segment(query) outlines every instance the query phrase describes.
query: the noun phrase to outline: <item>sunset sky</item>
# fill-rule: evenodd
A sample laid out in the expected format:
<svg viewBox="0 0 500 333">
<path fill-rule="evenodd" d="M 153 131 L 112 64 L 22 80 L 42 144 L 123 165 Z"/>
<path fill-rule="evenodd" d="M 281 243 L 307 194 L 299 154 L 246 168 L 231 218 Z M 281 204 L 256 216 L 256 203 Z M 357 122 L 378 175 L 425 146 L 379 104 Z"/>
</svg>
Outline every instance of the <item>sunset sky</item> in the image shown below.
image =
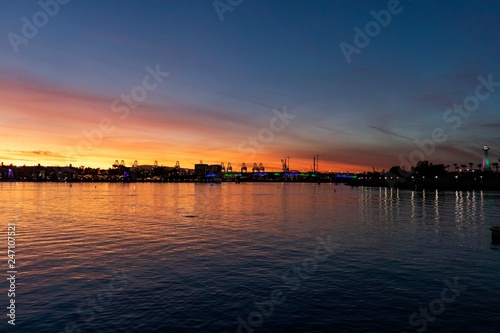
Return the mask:
<svg viewBox="0 0 500 333">
<path fill-rule="evenodd" d="M 421 156 L 435 163 L 480 164 L 483 145 L 489 145 L 492 162 L 500 157 L 500 1 L 419 0 L 409 1 L 300 1 L 296 0 L 254 1 L 220 0 L 216 9 L 212 0 L 126 1 L 92 1 L 74 0 L 55 6 L 55 0 L 43 0 L 50 15 L 44 13 L 38 1 L 8 1 L 0 3 L 0 28 L 2 39 L 0 50 L 0 162 L 17 164 L 80 165 L 107 168 L 117 159 L 127 163 L 174 165 L 178 160 L 182 167 L 192 167 L 201 160 L 206 163 L 231 162 L 234 167 L 262 162 L 267 168 L 280 169 L 280 159 L 290 156 L 291 169 L 311 170 L 313 155 L 320 154 L 320 170 L 359 171 L 388 168 Z M 340 45 L 348 45 L 357 50 L 346 57 Z M 472 111 L 453 109 L 465 102 Z M 415 140 L 433 143 L 420 149 Z M 366 36 L 354 39 L 359 30 Z M 121 99 L 128 94 L 128 103 Z"/>
</svg>

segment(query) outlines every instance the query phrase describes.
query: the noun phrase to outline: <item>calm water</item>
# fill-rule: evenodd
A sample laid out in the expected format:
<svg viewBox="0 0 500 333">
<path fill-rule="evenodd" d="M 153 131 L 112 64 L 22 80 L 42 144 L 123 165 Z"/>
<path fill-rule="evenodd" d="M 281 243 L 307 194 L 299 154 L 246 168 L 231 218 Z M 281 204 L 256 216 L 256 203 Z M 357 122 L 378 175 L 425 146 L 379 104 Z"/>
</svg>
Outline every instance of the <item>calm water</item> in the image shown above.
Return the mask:
<svg viewBox="0 0 500 333">
<path fill-rule="evenodd" d="M 491 245 L 489 226 L 500 223 L 500 193 L 470 192 L 417 192 L 372 188 L 354 188 L 324 184 L 225 184 L 211 186 L 207 184 L 72 184 L 0 183 L 1 218 L 7 231 L 7 223 L 15 221 L 17 234 L 16 327 L 7 324 L 6 309 L 2 315 L 1 331 L 34 332 L 382 332 L 468 332 L 500 332 L 500 245 Z M 2 309 L 8 306 L 8 282 L 4 282 L 1 293 Z M 7 262 L 4 254 L 3 275 L 7 277 Z"/>
</svg>

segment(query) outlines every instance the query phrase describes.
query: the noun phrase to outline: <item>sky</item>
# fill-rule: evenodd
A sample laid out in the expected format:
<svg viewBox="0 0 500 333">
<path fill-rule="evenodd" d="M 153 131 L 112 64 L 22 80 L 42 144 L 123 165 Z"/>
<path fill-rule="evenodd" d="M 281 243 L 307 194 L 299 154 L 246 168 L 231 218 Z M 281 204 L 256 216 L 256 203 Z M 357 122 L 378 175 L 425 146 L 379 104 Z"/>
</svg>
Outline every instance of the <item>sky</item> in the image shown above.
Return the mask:
<svg viewBox="0 0 500 333">
<path fill-rule="evenodd" d="M 127 163 L 174 165 L 177 160 L 183 168 L 190 168 L 201 161 L 209 164 L 230 163 L 237 170 L 243 161 L 249 166 L 261 163 L 269 170 L 280 170 L 282 159 L 289 157 L 291 169 L 307 171 L 312 169 L 314 155 L 319 155 L 319 171 L 353 172 L 388 169 L 395 165 L 410 166 L 421 160 L 447 164 L 480 164 L 485 144 L 494 163 L 500 158 L 500 1 L 422 0 L 359 1 L 261 0 L 129 0 L 125 1 L 67 0 L 7 0 L 0 3 L 0 127 L 0 161 L 9 164 L 110 167 L 116 159 Z"/>
</svg>

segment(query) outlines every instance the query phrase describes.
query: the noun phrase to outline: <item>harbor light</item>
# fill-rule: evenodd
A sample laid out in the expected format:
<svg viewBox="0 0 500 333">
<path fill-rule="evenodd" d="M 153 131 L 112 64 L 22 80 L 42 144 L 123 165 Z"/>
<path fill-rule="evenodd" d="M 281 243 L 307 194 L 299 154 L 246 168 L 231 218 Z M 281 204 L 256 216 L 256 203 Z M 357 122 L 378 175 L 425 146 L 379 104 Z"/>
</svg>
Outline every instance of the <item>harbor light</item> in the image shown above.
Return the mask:
<svg viewBox="0 0 500 333">
<path fill-rule="evenodd" d="M 489 152 L 488 154 L 489 149 L 487 145 L 484 145 L 483 150 L 483 156 L 482 169 L 484 170 L 488 170 L 490 167 Z"/>
</svg>

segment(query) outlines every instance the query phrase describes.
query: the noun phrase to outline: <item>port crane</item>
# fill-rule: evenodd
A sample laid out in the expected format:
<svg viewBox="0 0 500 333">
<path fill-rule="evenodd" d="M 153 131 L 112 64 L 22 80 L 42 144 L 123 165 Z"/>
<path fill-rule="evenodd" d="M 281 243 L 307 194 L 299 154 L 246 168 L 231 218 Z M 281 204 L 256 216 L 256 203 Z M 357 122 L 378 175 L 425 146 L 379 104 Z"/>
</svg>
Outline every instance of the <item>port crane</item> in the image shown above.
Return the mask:
<svg viewBox="0 0 500 333">
<path fill-rule="evenodd" d="M 282 166 L 282 170 L 283 172 L 287 172 L 290 171 L 289 160 L 291 157 L 289 156 L 283 159 L 281 159 Z M 288 162 L 287 160 L 288 158 Z"/>
<path fill-rule="evenodd" d="M 318 172 L 319 168 L 319 158 L 320 156 L 324 156 L 326 155 L 321 155 L 317 154 L 313 156 L 313 172 Z"/>
</svg>

